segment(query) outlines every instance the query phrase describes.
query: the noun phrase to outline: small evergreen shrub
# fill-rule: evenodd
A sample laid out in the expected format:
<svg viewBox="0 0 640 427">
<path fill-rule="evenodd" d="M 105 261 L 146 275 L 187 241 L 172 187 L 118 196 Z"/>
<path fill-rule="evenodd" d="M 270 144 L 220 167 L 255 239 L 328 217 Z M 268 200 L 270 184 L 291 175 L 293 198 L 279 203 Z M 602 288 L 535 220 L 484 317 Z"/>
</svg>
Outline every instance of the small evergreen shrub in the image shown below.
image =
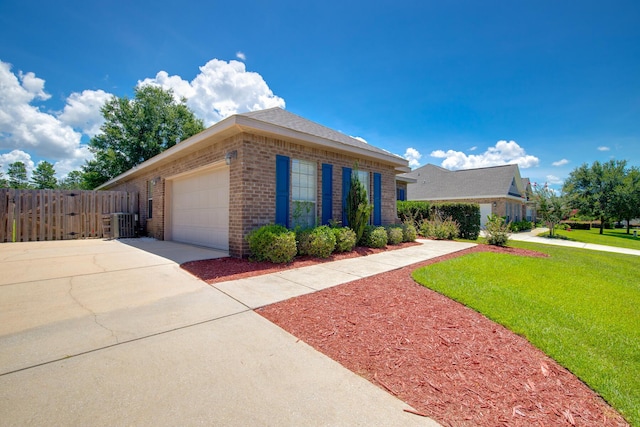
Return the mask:
<svg viewBox="0 0 640 427">
<path fill-rule="evenodd" d="M 338 228 L 331 228 L 334 233 L 336 241 L 335 252 L 347 252 L 352 251 L 356 244 L 356 235 L 354 231 L 347 227 L 342 227 Z"/>
<path fill-rule="evenodd" d="M 327 226 L 320 226 L 313 229 L 308 235 L 308 246 L 306 250 L 308 255 L 321 258 L 328 258 L 333 252 L 336 245 L 336 238 L 332 229 Z"/>
<path fill-rule="evenodd" d="M 492 214 L 488 219 L 486 226 L 486 237 L 487 243 L 491 245 L 502 246 L 506 246 L 510 236 L 509 229 L 508 225 L 506 224 L 505 219 L 494 214 Z"/>
<path fill-rule="evenodd" d="M 387 232 L 384 227 L 380 226 L 375 226 L 367 225 L 364 230 L 363 235 L 362 241 L 361 245 L 372 248 L 383 248 L 386 246 L 388 239 Z"/>
<path fill-rule="evenodd" d="M 272 225 L 263 226 L 253 231 L 246 237 L 252 254 L 252 258 L 258 261 L 268 261 L 276 263 L 287 263 L 292 261 L 297 252 L 296 237 L 295 233 L 280 225 Z"/>
<path fill-rule="evenodd" d="M 406 222 L 402 224 L 403 236 L 403 242 L 413 242 L 416 240 L 417 236 L 417 232 L 416 228 L 414 224 L 410 222 Z"/>
<path fill-rule="evenodd" d="M 401 226 L 389 226 L 385 228 L 387 232 L 388 241 L 387 243 L 391 245 L 397 245 L 403 242 L 403 230 Z"/>
</svg>

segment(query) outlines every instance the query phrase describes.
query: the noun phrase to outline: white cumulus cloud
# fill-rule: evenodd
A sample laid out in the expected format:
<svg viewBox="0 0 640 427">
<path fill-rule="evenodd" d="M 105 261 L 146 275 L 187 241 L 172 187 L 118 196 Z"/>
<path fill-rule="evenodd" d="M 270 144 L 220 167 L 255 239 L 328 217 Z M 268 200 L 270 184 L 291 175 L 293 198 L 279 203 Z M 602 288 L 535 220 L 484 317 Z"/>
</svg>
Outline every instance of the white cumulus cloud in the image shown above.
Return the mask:
<svg viewBox="0 0 640 427">
<path fill-rule="evenodd" d="M 517 163 L 519 167 L 524 169 L 539 165 L 539 158 L 527 154 L 525 150 L 514 141 L 510 141 L 500 140 L 493 147 L 489 147 L 484 153 L 468 155 L 464 152 L 452 150 L 436 150 L 430 153 L 431 157 L 444 159 L 441 163 L 442 167 L 452 170 L 477 168 Z"/>
<path fill-rule="evenodd" d="M 21 150 L 13 150 L 8 153 L 0 154 L 0 169 L 6 174 L 9 165 L 16 162 L 20 162 L 24 163 L 29 177 L 31 172 L 34 169 L 35 165 L 29 153 L 27 153 Z"/>
<path fill-rule="evenodd" d="M 601 151 L 610 151 L 610 147 L 606 146 L 600 146 L 596 148 L 598 149 L 596 150 Z"/>
<path fill-rule="evenodd" d="M 58 117 L 60 121 L 79 130 L 90 137 L 94 136 L 100 132 L 100 128 L 104 121 L 101 111 L 102 107 L 113 95 L 102 90 L 85 90 L 80 93 L 73 93 L 68 97 L 66 106 L 63 111 Z"/>
<path fill-rule="evenodd" d="M 411 147 L 409 147 L 405 152 L 404 156 L 403 157 L 409 162 L 408 164 L 410 168 L 416 168 L 420 166 L 420 159 L 422 158 L 422 154 L 417 150 Z"/>
<path fill-rule="evenodd" d="M 244 61 L 246 61 L 246 56 L 243 52 L 239 51 L 236 53 L 236 57 L 241 60 Z"/>
<path fill-rule="evenodd" d="M 569 163 L 569 161 L 568 160 L 563 158 L 563 159 L 560 160 L 552 163 L 552 165 L 557 167 L 565 165 Z"/>
<path fill-rule="evenodd" d="M 547 182 L 550 184 L 556 185 L 564 183 L 562 182 L 564 181 L 560 178 L 556 176 L 552 175 L 547 175 L 546 178 Z"/>
<path fill-rule="evenodd" d="M 200 68 L 200 73 L 190 82 L 179 76 L 169 76 L 167 72 L 161 71 L 153 78 L 147 78 L 137 83 L 141 85 L 155 85 L 168 89 L 172 89 L 177 99 L 186 98 L 188 107 L 209 126 L 233 114 L 275 107 L 285 107 L 285 100 L 273 93 L 259 73 L 247 71 L 244 63 L 234 60 L 227 62 L 223 60 L 213 59 Z"/>
</svg>

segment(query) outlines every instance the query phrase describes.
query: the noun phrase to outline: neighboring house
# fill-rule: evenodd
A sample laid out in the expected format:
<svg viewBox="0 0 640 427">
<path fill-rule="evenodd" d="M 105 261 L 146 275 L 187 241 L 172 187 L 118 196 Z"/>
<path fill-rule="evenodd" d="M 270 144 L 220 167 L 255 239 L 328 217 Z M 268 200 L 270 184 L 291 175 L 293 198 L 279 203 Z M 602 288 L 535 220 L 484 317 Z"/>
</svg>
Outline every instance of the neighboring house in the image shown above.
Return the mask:
<svg viewBox="0 0 640 427">
<path fill-rule="evenodd" d="M 344 205 L 356 164 L 359 178 L 365 185 L 374 208 L 371 219 L 372 224 L 387 224 L 396 222 L 396 175 L 410 170 L 405 159 L 281 109 L 274 108 L 234 115 L 225 119 L 102 185 L 99 189 L 138 191 L 141 206 L 139 220 L 148 235 L 163 240 L 171 240 L 227 250 L 231 256 L 244 257 L 249 255 L 246 237 L 250 231 L 265 224 L 277 223 L 290 227 L 326 224 L 332 219 L 346 224 Z"/>
<path fill-rule="evenodd" d="M 428 164 L 401 176 L 397 179 L 415 179 L 416 181 L 407 183 L 407 200 L 428 201 L 434 203 L 454 202 L 467 203 L 478 203 L 480 207 L 482 228 L 486 223 L 487 217 L 492 214 L 505 217 L 509 221 L 519 221 L 523 219 L 535 220 L 535 205 L 530 201 L 531 191 L 531 186 L 528 178 L 521 178 L 518 166 L 514 164 L 501 166 L 451 171 L 432 164 Z"/>
</svg>

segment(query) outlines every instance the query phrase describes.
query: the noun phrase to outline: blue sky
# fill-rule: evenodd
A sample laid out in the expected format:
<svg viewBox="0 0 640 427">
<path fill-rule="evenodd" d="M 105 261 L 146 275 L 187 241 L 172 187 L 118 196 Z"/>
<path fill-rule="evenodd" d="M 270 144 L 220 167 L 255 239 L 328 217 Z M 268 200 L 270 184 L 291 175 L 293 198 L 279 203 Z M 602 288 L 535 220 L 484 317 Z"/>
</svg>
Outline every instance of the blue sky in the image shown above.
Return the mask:
<svg viewBox="0 0 640 427">
<path fill-rule="evenodd" d="M 634 1 L 373 1 L 247 1 L 171 2 L 163 1 L 59 2 L 2 0 L 0 10 L 0 167 L 21 159 L 31 168 L 43 159 L 54 163 L 60 176 L 80 167 L 88 155 L 85 144 L 100 128 L 99 106 L 110 96 L 131 96 L 137 84 L 161 84 L 188 98 L 188 105 L 209 125 L 233 113 L 281 105 L 292 112 L 410 159 L 413 166 L 431 163 L 454 169 L 518 162 L 523 176 L 559 187 L 570 171 L 583 163 L 620 159 L 640 167 L 640 2 Z"/>
</svg>

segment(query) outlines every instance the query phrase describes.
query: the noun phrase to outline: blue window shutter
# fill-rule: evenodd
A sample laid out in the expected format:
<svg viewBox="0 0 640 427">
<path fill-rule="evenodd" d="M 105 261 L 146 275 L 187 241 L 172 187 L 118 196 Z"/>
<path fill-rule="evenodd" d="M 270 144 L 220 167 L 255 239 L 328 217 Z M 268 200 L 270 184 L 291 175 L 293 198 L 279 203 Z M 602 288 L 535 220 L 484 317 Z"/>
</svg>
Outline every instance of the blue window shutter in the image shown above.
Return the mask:
<svg viewBox="0 0 640 427">
<path fill-rule="evenodd" d="M 289 203 L 290 181 L 290 161 L 289 157 L 278 155 L 276 155 L 276 214 L 275 223 L 289 228 Z"/>
<path fill-rule="evenodd" d="M 405 189 L 400 188 L 399 190 L 398 188 L 398 195 L 397 200 L 402 201 L 406 201 L 406 198 Z"/>
<path fill-rule="evenodd" d="M 330 219 L 332 219 L 332 212 L 333 208 L 332 204 L 333 194 L 333 183 L 332 181 L 333 165 L 329 164 L 322 164 L 322 224 L 324 225 L 328 224 Z"/>
<path fill-rule="evenodd" d="M 373 199 L 374 208 L 373 223 L 375 225 L 382 225 L 382 217 L 381 212 L 382 214 L 381 203 L 381 173 L 374 173 L 373 176 L 374 180 Z"/>
<path fill-rule="evenodd" d="M 342 226 L 348 226 L 346 204 L 347 206 L 347 197 L 351 184 L 352 170 L 351 168 L 343 167 L 342 170 Z"/>
</svg>

